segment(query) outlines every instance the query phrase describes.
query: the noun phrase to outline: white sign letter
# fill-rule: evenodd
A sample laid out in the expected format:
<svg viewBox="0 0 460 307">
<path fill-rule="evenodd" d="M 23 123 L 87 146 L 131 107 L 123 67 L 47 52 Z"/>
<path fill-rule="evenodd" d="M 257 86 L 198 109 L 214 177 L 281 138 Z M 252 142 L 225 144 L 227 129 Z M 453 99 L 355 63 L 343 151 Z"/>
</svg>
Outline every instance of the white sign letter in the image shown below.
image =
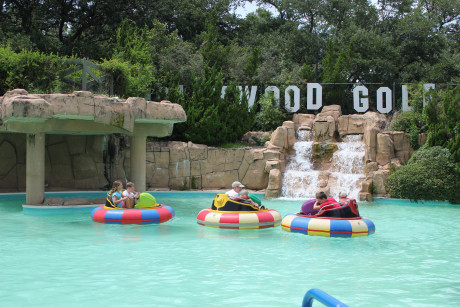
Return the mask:
<svg viewBox="0 0 460 307">
<path fill-rule="evenodd" d="M 321 108 L 322 106 L 322 86 L 318 83 L 308 83 L 307 86 L 307 110 L 317 110 Z M 314 91 L 316 88 L 316 98 L 315 103 L 313 103 L 313 99 Z"/>
<path fill-rule="evenodd" d="M 275 99 L 275 103 L 278 108 L 279 108 L 280 102 L 280 90 L 275 86 L 269 86 L 265 89 L 265 93 L 272 92 L 273 92 L 274 97 Z"/>
<path fill-rule="evenodd" d="M 424 92 L 428 92 L 431 89 L 435 89 L 435 84 L 425 84 L 423 85 L 424 91 Z M 425 93 L 423 96 L 423 106 L 424 108 L 427 104 L 425 97 Z M 429 97 L 428 95 L 427 99 L 431 99 L 430 95 Z"/>
<path fill-rule="evenodd" d="M 391 111 L 392 107 L 392 100 L 391 96 L 392 92 L 388 87 L 380 87 L 377 91 L 377 110 L 381 113 L 388 113 Z M 383 93 L 387 94 L 386 95 L 386 99 L 385 108 L 383 105 Z"/>
<path fill-rule="evenodd" d="M 221 98 L 224 99 L 226 91 L 226 90 L 228 86 L 222 86 L 221 94 Z"/>
<path fill-rule="evenodd" d="M 360 93 L 364 94 L 362 95 L 364 96 L 368 96 L 368 89 L 364 86 L 360 85 L 362 86 L 358 86 L 353 89 L 353 97 L 354 109 L 358 112 L 365 112 L 368 110 L 369 106 L 368 98 L 360 98 Z"/>
<path fill-rule="evenodd" d="M 285 106 L 286 110 L 293 113 L 299 110 L 300 106 L 300 89 L 296 86 L 288 86 L 285 90 Z M 295 106 L 291 107 L 291 100 L 290 91 L 293 91 L 294 93 L 294 105 Z"/>
<path fill-rule="evenodd" d="M 409 106 L 408 99 L 408 86 L 406 85 L 402 85 L 402 111 L 411 111 L 412 109 L 413 108 Z"/>
<path fill-rule="evenodd" d="M 257 90 L 257 86 L 251 86 L 251 89 L 249 93 L 249 86 L 245 86 L 244 92 L 248 100 L 248 107 L 251 108 L 254 104 L 256 96 Z M 243 91 L 242 86 L 238 86 L 238 87 L 240 91 L 240 96 L 242 99 Z"/>
</svg>

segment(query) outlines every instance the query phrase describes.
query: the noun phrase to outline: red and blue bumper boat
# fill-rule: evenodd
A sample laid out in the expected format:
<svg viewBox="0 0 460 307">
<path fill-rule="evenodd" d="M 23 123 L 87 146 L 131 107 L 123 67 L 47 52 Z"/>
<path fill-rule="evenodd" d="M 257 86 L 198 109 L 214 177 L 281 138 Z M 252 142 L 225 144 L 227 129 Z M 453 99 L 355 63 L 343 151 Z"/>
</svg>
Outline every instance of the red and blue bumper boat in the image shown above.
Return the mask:
<svg viewBox="0 0 460 307">
<path fill-rule="evenodd" d="M 140 194 L 139 200 L 135 207 L 136 208 L 119 208 L 110 206 L 111 202 L 107 199 L 105 205 L 94 209 L 90 215 L 94 222 L 109 224 L 137 224 L 141 225 L 146 224 L 159 224 L 168 221 L 174 217 L 175 213 L 173 208 L 164 204 L 157 204 L 155 198 L 150 194 L 145 192 Z"/>
<path fill-rule="evenodd" d="M 293 214 L 289 214 L 284 217 L 281 223 L 282 229 L 289 232 L 298 233 L 313 236 L 338 237 L 348 237 L 369 236 L 375 232 L 375 225 L 369 218 L 359 216 L 358 206 L 355 199 L 349 199 L 346 201 L 335 204 L 328 205 L 322 208 L 317 212 L 313 212 L 312 208 L 316 200 L 313 199 L 308 201 L 302 206 L 302 213 Z M 309 209 L 304 209 L 307 207 L 312 207 Z M 304 212 L 308 212 L 306 215 Z"/>
</svg>

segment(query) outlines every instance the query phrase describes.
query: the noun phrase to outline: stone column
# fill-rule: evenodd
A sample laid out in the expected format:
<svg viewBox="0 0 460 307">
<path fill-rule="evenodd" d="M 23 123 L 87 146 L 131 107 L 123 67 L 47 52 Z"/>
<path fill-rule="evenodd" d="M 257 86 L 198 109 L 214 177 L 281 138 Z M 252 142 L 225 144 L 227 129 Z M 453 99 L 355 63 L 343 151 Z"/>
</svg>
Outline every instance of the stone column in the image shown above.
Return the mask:
<svg viewBox="0 0 460 307">
<path fill-rule="evenodd" d="M 37 133 L 35 134 L 27 134 L 26 139 L 26 204 L 38 203 L 42 203 L 44 199 L 45 185 L 45 133 Z"/>
<path fill-rule="evenodd" d="M 136 190 L 142 192 L 146 190 L 146 136 L 131 136 L 130 161 L 130 175 L 131 181 L 135 184 Z"/>
</svg>

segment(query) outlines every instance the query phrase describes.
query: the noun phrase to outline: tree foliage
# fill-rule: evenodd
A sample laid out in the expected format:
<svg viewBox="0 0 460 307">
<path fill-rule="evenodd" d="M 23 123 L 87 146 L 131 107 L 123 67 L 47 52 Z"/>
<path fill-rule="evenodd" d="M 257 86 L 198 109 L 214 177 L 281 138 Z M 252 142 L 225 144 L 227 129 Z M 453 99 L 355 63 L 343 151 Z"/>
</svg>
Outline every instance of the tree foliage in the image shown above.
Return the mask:
<svg viewBox="0 0 460 307">
<path fill-rule="evenodd" d="M 197 143 L 211 145 L 219 145 L 228 142 L 233 142 L 241 139 L 244 133 L 250 130 L 254 124 L 254 118 L 255 108 L 249 109 L 246 95 L 242 95 L 237 87 L 234 83 L 227 87 L 224 98 L 221 97 L 222 93 L 221 89 L 223 85 L 222 74 L 218 71 L 216 67 L 211 68 L 206 68 L 203 78 L 196 78 L 192 88 L 190 99 L 183 95 L 179 100 L 186 112 L 187 118 L 186 122 L 178 125 L 175 134 L 176 139 L 191 141 Z M 177 91 L 176 94 L 171 94 L 177 96 Z"/>
<path fill-rule="evenodd" d="M 286 116 L 276 105 L 276 103 L 272 93 L 269 93 L 262 96 L 258 102 L 260 108 L 259 112 L 255 115 L 255 126 L 252 128 L 256 131 L 268 131 L 273 130 L 282 125 L 283 121 L 286 120 Z"/>
<path fill-rule="evenodd" d="M 428 133 L 427 144 L 430 146 L 441 146 L 449 150 L 457 164 L 457 169 L 460 173 L 460 89 L 460 85 L 458 85 L 454 88 L 449 88 L 443 91 L 431 91 L 427 94 L 431 94 L 428 104 L 423 110 L 426 121 L 428 125 Z"/>
<path fill-rule="evenodd" d="M 413 154 L 407 165 L 401 167 L 389 176 L 386 183 L 386 188 L 391 197 L 406 199 L 410 199 L 415 201 L 424 200 L 447 200 L 453 203 L 460 203 L 460 173 L 455 170 L 455 162 L 448 149 L 437 146 L 434 147 L 426 147 L 422 148 Z"/>
<path fill-rule="evenodd" d="M 10 46 L 4 48 L 0 47 L 0 93 L 4 93 L 8 90 L 16 88 L 22 88 L 32 92 L 50 93 L 58 86 L 59 80 L 65 69 L 64 58 L 51 54 L 49 55 L 39 52 L 24 50 L 18 53 L 14 52 Z"/>
</svg>

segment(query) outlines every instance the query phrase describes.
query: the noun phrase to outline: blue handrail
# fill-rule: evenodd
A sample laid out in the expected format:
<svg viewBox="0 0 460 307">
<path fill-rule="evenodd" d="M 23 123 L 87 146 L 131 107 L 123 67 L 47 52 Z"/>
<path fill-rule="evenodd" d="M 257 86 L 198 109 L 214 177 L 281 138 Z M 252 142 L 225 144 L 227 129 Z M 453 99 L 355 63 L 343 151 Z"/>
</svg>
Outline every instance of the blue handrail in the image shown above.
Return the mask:
<svg viewBox="0 0 460 307">
<path fill-rule="evenodd" d="M 302 303 L 302 307 L 311 307 L 315 299 L 322 303 L 323 304 L 329 307 L 348 307 L 347 305 L 341 302 L 330 295 L 319 289 L 311 288 L 305 295 Z"/>
</svg>

